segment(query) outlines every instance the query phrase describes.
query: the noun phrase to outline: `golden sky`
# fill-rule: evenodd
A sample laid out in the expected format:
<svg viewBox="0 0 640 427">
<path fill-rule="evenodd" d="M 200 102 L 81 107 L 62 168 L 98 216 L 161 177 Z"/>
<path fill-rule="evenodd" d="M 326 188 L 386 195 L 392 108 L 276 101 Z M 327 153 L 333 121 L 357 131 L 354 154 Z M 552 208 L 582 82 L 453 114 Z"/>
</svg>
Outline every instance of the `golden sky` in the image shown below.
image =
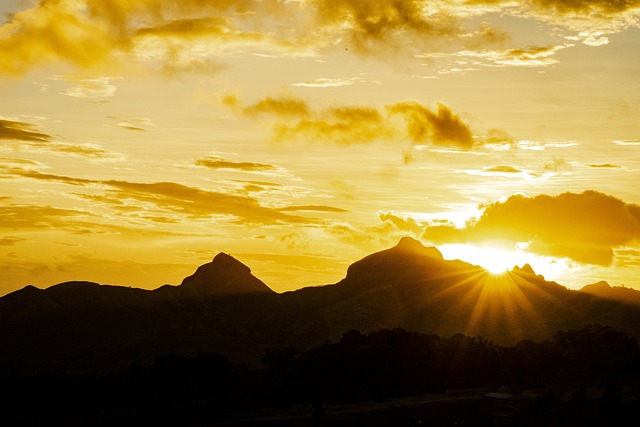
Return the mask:
<svg viewBox="0 0 640 427">
<path fill-rule="evenodd" d="M 339 281 L 352 261 L 393 245 L 405 234 L 439 248 L 447 258 L 459 258 L 497 271 L 527 262 L 541 275 L 574 288 L 603 279 L 640 290 L 640 0 L 182 0 L 2 0 L 0 10 L 0 296 L 29 284 L 44 287 L 71 279 L 148 288 L 177 283 L 222 250 L 250 266 L 253 273 L 278 292 Z"/>
</svg>

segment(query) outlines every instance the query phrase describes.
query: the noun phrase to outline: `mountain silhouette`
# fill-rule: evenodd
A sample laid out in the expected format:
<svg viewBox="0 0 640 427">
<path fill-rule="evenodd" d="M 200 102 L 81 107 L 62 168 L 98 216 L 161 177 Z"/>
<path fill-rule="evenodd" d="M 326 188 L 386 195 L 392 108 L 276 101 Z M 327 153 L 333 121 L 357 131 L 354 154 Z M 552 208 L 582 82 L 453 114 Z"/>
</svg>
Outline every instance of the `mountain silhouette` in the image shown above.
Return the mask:
<svg viewBox="0 0 640 427">
<path fill-rule="evenodd" d="M 181 295 L 198 296 L 216 296 L 260 293 L 275 293 L 267 285 L 251 274 L 250 268 L 229 255 L 224 253 L 219 253 L 212 261 L 199 267 L 194 274 L 184 279 L 179 287 Z"/>
<path fill-rule="evenodd" d="M 546 340 L 557 330 L 577 329 L 590 323 L 609 326 L 640 339 L 640 307 L 586 291 L 574 291 L 536 274 L 530 266 L 517 267 L 501 275 L 492 275 L 480 267 L 457 260 L 445 260 L 435 247 L 425 247 L 415 239 L 403 238 L 396 246 L 367 256 L 348 267 L 345 278 L 337 283 L 278 294 L 253 275 L 248 267 L 229 255 L 220 252 L 211 262 L 201 266 L 178 286 L 165 285 L 153 291 L 85 282 L 69 282 L 42 289 L 29 286 L 0 298 L 0 369 L 30 371 L 54 370 L 70 372 L 103 371 L 127 366 L 132 363 L 150 363 L 159 355 L 171 353 L 189 356 L 206 352 L 224 353 L 236 362 L 256 364 L 265 348 L 289 345 L 308 348 L 329 340 L 337 340 L 348 330 L 370 331 L 395 328 L 444 336 L 459 334 L 484 337 L 498 344 L 512 345 L 524 339 Z"/>
<path fill-rule="evenodd" d="M 640 306 L 640 291 L 622 286 L 612 286 L 604 280 L 596 283 L 584 286 L 580 291 L 586 293 L 596 296 L 624 303 Z"/>
</svg>

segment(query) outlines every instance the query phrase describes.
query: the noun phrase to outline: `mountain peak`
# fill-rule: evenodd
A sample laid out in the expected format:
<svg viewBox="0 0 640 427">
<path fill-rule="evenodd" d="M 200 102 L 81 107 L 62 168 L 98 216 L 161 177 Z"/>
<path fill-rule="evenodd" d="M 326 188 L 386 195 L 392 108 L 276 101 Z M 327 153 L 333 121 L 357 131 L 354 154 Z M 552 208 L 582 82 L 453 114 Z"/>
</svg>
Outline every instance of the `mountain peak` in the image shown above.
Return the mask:
<svg viewBox="0 0 640 427">
<path fill-rule="evenodd" d="M 218 268 L 236 271 L 236 272 L 241 273 L 249 273 L 251 272 L 250 268 L 233 257 L 232 256 L 222 252 L 220 252 L 215 256 L 210 264 Z"/>
<path fill-rule="evenodd" d="M 611 285 L 607 282 L 603 280 L 600 281 L 592 284 L 585 285 L 581 290 L 602 290 L 600 291 L 608 290 L 612 289 Z"/>
<path fill-rule="evenodd" d="M 199 267 L 193 275 L 189 276 L 182 281 L 180 287 L 197 295 L 227 295 L 257 293 L 271 293 L 273 292 L 267 285 L 251 274 L 250 268 L 233 257 L 225 253 L 221 252 L 214 257 L 212 261 Z"/>
<path fill-rule="evenodd" d="M 397 251 L 402 252 L 413 253 L 434 258 L 443 259 L 442 253 L 435 247 L 432 246 L 428 247 L 424 246 L 420 241 L 415 239 L 411 237 L 406 236 L 401 238 L 397 245 L 393 248 L 389 250 L 393 251 Z"/>
<path fill-rule="evenodd" d="M 515 272 L 528 273 L 526 274 L 536 275 L 536 273 L 532 267 L 529 263 L 525 263 L 522 267 L 517 266 L 517 265 L 513 267 L 512 271 Z"/>
<path fill-rule="evenodd" d="M 348 267 L 347 274 L 343 282 L 352 289 L 369 288 L 373 286 L 385 286 L 401 282 L 408 277 L 415 279 L 424 276 L 425 272 L 440 268 L 445 264 L 442 254 L 436 247 L 426 247 L 419 241 L 410 237 L 403 237 L 396 246 L 370 255 L 356 262 Z"/>
</svg>

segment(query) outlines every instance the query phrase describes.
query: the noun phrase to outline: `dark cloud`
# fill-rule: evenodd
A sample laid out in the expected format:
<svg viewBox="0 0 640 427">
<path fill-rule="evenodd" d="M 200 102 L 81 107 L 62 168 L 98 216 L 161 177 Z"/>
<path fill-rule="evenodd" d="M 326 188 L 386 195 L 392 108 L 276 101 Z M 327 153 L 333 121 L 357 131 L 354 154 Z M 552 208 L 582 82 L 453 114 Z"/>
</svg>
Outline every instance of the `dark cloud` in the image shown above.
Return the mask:
<svg viewBox="0 0 640 427">
<path fill-rule="evenodd" d="M 617 169 L 621 168 L 621 166 L 613 164 L 607 163 L 603 163 L 605 164 L 588 164 L 587 166 L 591 168 L 602 169 Z"/>
<path fill-rule="evenodd" d="M 439 146 L 451 146 L 463 149 L 471 149 L 476 142 L 468 125 L 446 105 L 439 104 L 436 111 L 416 101 L 398 103 L 387 105 L 380 109 L 363 106 L 336 106 L 323 110 L 313 111 L 305 101 L 293 97 L 277 98 L 268 98 L 243 108 L 236 96 L 227 96 L 224 101 L 226 105 L 245 114 L 261 113 L 275 118 L 274 130 L 276 139 L 281 140 L 302 139 L 310 141 L 327 141 L 345 145 L 367 143 L 382 140 L 408 141 L 415 145 L 424 144 Z"/>
<path fill-rule="evenodd" d="M 232 24 L 229 20 L 222 17 L 202 17 L 204 18 L 182 19 L 177 19 L 151 27 L 140 28 L 136 31 L 137 35 L 173 36 L 173 37 L 192 38 L 210 35 L 219 35 L 228 33 Z"/>
<path fill-rule="evenodd" d="M 208 158 L 197 160 L 194 165 L 205 167 L 216 170 L 220 169 L 225 170 L 235 170 L 247 172 L 271 172 L 279 169 L 275 166 L 261 163 L 247 162 L 234 162 L 215 157 L 208 157 Z"/>
<path fill-rule="evenodd" d="M 392 114 L 399 114 L 406 120 L 408 133 L 415 143 L 432 143 L 435 145 L 450 145 L 459 147 L 465 149 L 471 148 L 474 142 L 470 128 L 448 107 L 442 104 L 438 104 L 438 110 L 434 111 L 416 102 L 404 102 L 392 105 L 388 107 Z"/>
<path fill-rule="evenodd" d="M 505 165 L 501 166 L 496 166 L 483 168 L 484 172 L 506 173 L 519 173 L 523 171 L 521 170 L 508 165 Z"/>
<path fill-rule="evenodd" d="M 41 132 L 35 131 L 33 125 L 17 121 L 5 120 L 0 119 L 0 139 L 16 140 L 40 143 L 50 141 L 52 136 Z"/>
<path fill-rule="evenodd" d="M 638 243 L 640 239 L 640 205 L 626 203 L 618 198 L 598 192 L 589 190 L 582 193 L 564 193 L 556 196 L 542 195 L 530 198 L 523 195 L 513 195 L 504 201 L 495 202 L 485 206 L 482 215 L 462 228 L 456 228 L 450 225 L 430 225 L 424 231 L 423 238 L 436 243 L 482 242 L 500 240 L 513 243 L 520 242 L 528 242 L 530 251 L 543 255 L 568 258 L 583 263 L 606 266 L 611 265 L 614 257 L 614 249 Z"/>
<path fill-rule="evenodd" d="M 52 141 L 53 136 L 45 133 L 34 130 L 35 126 L 27 123 L 16 121 L 0 119 L 0 139 L 8 140 L 19 141 L 23 144 L 27 144 L 40 150 L 46 150 L 54 153 L 69 154 L 81 157 L 94 158 L 105 158 L 114 157 L 114 154 L 94 144 L 74 144 Z"/>
<path fill-rule="evenodd" d="M 375 1 L 363 0 L 320 0 L 317 4 L 319 18 L 323 25 L 341 29 L 349 38 L 346 43 L 359 52 L 374 53 L 376 48 L 391 44 L 395 46 L 399 43 L 397 36 L 401 34 L 409 37 L 414 43 L 413 48 L 416 44 L 424 46 L 426 42 L 448 37 L 461 33 L 461 22 L 452 15 L 448 15 L 442 10 L 439 14 L 429 15 L 425 14 L 423 8 L 427 4 L 422 1 L 379 0 Z"/>
<path fill-rule="evenodd" d="M 579 13 L 596 12 L 611 15 L 635 9 L 640 5 L 640 0 L 529 0 L 532 5 L 545 9 L 550 9 L 562 13 Z"/>
</svg>

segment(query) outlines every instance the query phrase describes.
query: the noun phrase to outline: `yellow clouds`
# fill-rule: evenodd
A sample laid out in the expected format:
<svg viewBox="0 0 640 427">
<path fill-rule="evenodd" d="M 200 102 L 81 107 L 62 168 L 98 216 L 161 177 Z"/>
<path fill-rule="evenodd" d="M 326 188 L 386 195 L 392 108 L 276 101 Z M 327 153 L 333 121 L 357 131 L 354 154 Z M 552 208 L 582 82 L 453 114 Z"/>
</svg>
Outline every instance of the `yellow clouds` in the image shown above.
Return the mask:
<svg viewBox="0 0 640 427">
<path fill-rule="evenodd" d="M 172 182 L 161 182 L 145 183 L 116 180 L 98 180 L 65 176 L 18 168 L 7 168 L 4 172 L 7 177 L 23 178 L 60 183 L 86 189 L 87 193 L 75 194 L 76 196 L 113 209 L 129 216 L 133 219 L 141 217 L 150 218 L 154 216 L 167 219 L 169 223 L 176 219 L 203 220 L 220 216 L 224 216 L 226 221 L 238 224 L 283 224 L 287 223 L 312 224 L 316 220 L 288 214 L 279 209 L 264 206 L 256 199 L 240 193 L 208 190 Z"/>
<path fill-rule="evenodd" d="M 193 1 L 143 0 L 137 1 L 115 0 L 41 0 L 38 5 L 13 15 L 8 23 L 0 27 L 0 72 L 15 74 L 24 74 L 34 67 L 56 61 L 60 61 L 83 67 L 93 66 L 112 62 L 124 56 L 143 61 L 161 56 L 169 67 L 183 66 L 192 68 L 203 65 L 202 52 L 190 52 L 188 46 L 177 44 L 175 39 L 220 37 L 233 38 L 238 34 L 232 31 L 230 21 L 216 15 L 223 12 L 231 15 L 248 12 L 254 8 L 271 10 L 276 7 L 259 7 L 260 1 Z M 197 57 L 185 58 L 189 53 Z"/>
<path fill-rule="evenodd" d="M 430 143 L 437 145 L 447 145 L 454 146 L 465 149 L 470 149 L 474 143 L 471 131 L 467 125 L 445 105 L 439 103 L 437 112 L 436 112 L 416 102 L 406 102 L 394 104 L 388 107 L 392 115 L 397 114 L 404 118 L 407 124 L 407 131 L 409 136 L 415 144 Z"/>
<path fill-rule="evenodd" d="M 16 145 L 26 146 L 33 150 L 44 151 L 60 155 L 71 155 L 81 157 L 97 159 L 112 158 L 117 158 L 116 154 L 108 151 L 96 144 L 87 143 L 83 144 L 75 144 L 57 141 L 53 141 L 53 136 L 36 130 L 34 125 L 19 121 L 0 119 L 0 140 L 16 141 Z"/>
<path fill-rule="evenodd" d="M 195 165 L 217 170 L 234 170 L 246 172 L 262 173 L 269 172 L 275 172 L 279 170 L 279 168 L 273 165 L 253 162 L 234 162 L 218 157 L 209 157 L 195 161 Z"/>
<path fill-rule="evenodd" d="M 279 116 L 297 116 L 304 117 L 310 115 L 310 108 L 304 101 L 291 97 L 282 97 L 278 98 L 268 97 L 254 104 L 242 108 L 237 97 L 232 95 L 228 95 L 223 98 L 223 104 L 244 114 L 250 116 L 257 116 L 261 114 L 269 114 Z"/>
<path fill-rule="evenodd" d="M 460 22 L 454 17 L 443 13 L 435 14 L 426 14 L 424 8 L 427 3 L 422 1 L 368 0 L 321 0 L 316 2 L 321 23 L 345 33 L 349 39 L 347 44 L 362 52 L 371 53 L 376 49 L 389 44 L 398 47 L 401 39 L 398 35 L 409 36 L 414 43 L 410 48 L 416 48 L 416 42 L 424 47 L 425 43 L 444 36 L 453 35 L 460 32 Z"/>
<path fill-rule="evenodd" d="M 591 44 L 606 43 L 606 34 L 637 24 L 638 0 L 590 1 L 530 0 L 521 2 L 486 0 L 469 1 L 329 0 L 288 1 L 272 0 L 137 0 L 41 0 L 36 6 L 13 15 L 9 22 L 0 27 L 0 72 L 22 75 L 33 67 L 59 61 L 82 67 L 135 61 L 170 71 L 220 71 L 219 57 L 232 53 L 252 51 L 306 56 L 338 47 L 362 54 L 378 56 L 392 52 L 423 53 L 450 47 L 472 49 L 503 42 L 508 38 L 504 32 L 477 18 L 494 13 L 547 21 L 580 32 L 576 39 Z"/>
<path fill-rule="evenodd" d="M 485 206 L 482 214 L 477 220 L 469 221 L 464 228 L 456 228 L 450 224 L 426 226 L 422 237 L 435 243 L 449 243 L 495 241 L 522 242 L 528 243 L 530 251 L 543 255 L 568 258 L 578 262 L 606 266 L 611 265 L 614 255 L 613 249 L 640 243 L 640 205 L 626 203 L 612 196 L 591 190 L 580 193 L 565 193 L 555 196 L 541 195 L 531 198 L 521 195 L 514 195 L 503 201 L 495 202 Z"/>
<path fill-rule="evenodd" d="M 640 6 L 640 1 L 636 0 L 529 0 L 533 5 L 547 9 L 552 9 L 561 13 L 584 13 L 595 12 L 607 15 L 617 14 L 631 10 L 636 9 Z"/>
<path fill-rule="evenodd" d="M 87 18 L 83 12 L 82 2 L 59 0 L 49 0 L 34 8 L 14 14 L 10 22 L 0 27 L 0 72 L 12 74 L 22 74 L 28 71 L 34 66 L 59 60 L 86 67 L 103 60 L 113 48 L 116 43 L 105 24 Z"/>
<path fill-rule="evenodd" d="M 51 139 L 50 135 L 33 130 L 34 126 L 26 123 L 16 121 L 0 119 L 0 139 L 14 140 L 18 140 L 32 142 L 45 142 Z"/>
<path fill-rule="evenodd" d="M 366 106 L 337 106 L 317 111 L 313 110 L 306 102 L 293 97 L 273 98 L 269 97 L 256 103 L 242 107 L 235 96 L 228 96 L 223 99 L 223 103 L 237 111 L 248 116 L 268 115 L 275 118 L 274 131 L 276 140 L 289 140 L 300 139 L 310 141 L 325 141 L 345 145 L 367 143 L 378 141 L 406 141 L 416 145 L 452 146 L 457 148 L 468 149 L 472 148 L 475 142 L 470 128 L 448 107 L 439 103 L 436 111 L 416 101 L 398 103 L 387 105 L 380 109 Z"/>
</svg>

